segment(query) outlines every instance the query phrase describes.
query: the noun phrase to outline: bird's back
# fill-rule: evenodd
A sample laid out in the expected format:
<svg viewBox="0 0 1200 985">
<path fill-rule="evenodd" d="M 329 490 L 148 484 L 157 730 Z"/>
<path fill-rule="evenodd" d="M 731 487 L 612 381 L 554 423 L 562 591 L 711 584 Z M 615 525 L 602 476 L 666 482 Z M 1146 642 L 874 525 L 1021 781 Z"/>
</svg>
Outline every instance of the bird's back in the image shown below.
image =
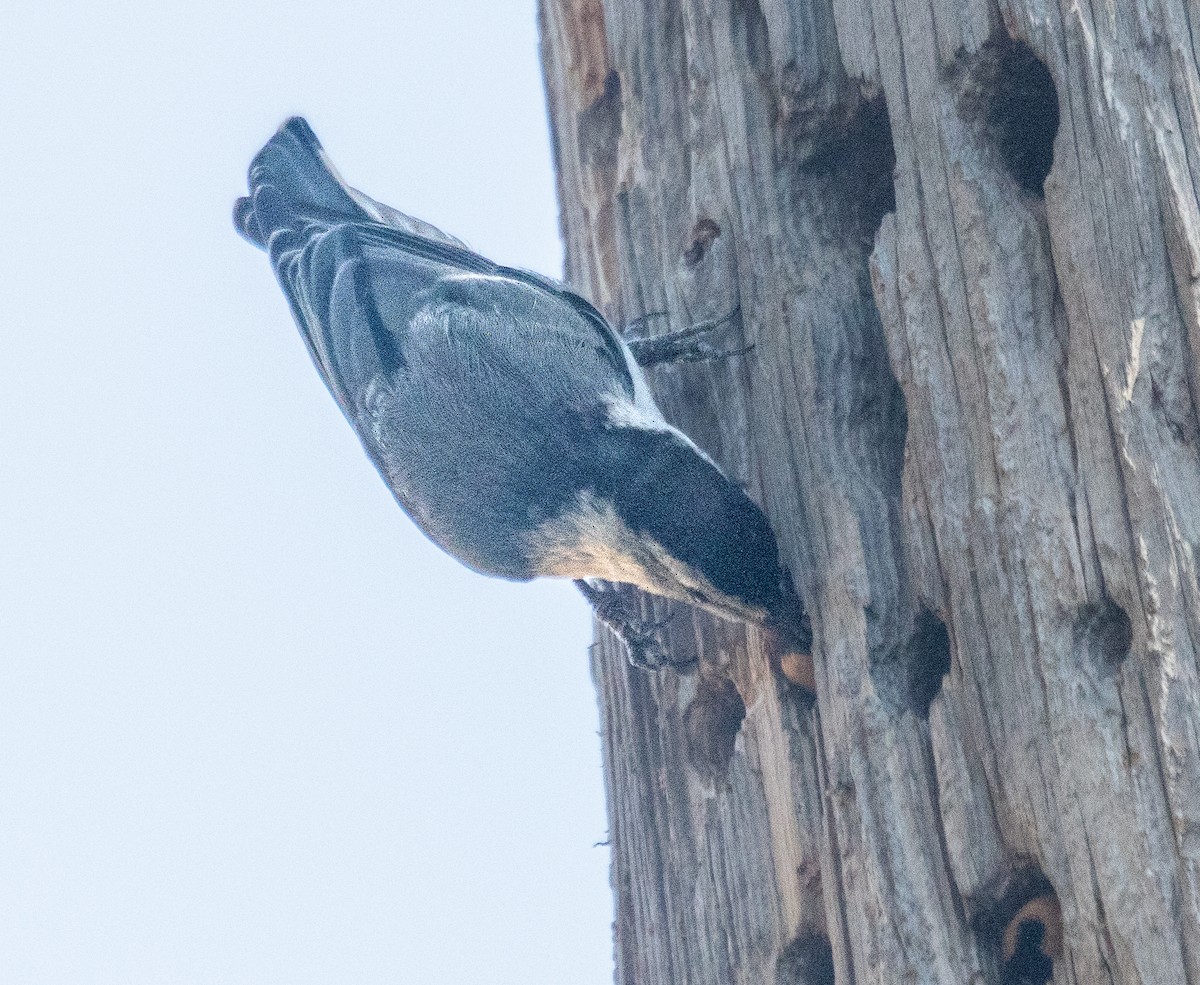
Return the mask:
<svg viewBox="0 0 1200 985">
<path fill-rule="evenodd" d="M 251 194 L 235 207 L 236 224 L 253 242 L 267 249 L 317 368 L 400 503 L 434 541 L 476 570 L 515 579 L 540 573 L 529 548 L 531 531 L 570 507 L 595 466 L 595 435 L 604 430 L 611 403 L 634 400 L 638 372 L 623 342 L 586 301 L 544 277 L 494 264 L 427 224 L 375 202 L 340 182 L 304 121 L 292 120 L 269 142 L 250 167 Z"/>
</svg>

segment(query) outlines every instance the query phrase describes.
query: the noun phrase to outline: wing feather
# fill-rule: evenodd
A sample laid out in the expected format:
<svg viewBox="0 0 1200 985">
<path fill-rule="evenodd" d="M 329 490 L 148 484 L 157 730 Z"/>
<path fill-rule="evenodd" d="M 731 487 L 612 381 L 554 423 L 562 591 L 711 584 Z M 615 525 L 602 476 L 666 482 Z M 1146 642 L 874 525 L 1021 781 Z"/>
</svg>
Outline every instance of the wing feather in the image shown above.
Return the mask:
<svg viewBox="0 0 1200 985">
<path fill-rule="evenodd" d="M 301 232 L 277 232 L 271 242 L 271 259 L 321 376 L 348 414 L 369 381 L 361 376 L 362 359 L 353 360 L 360 369 L 346 377 L 346 348 L 364 348 L 366 333 L 377 351 L 376 369 L 390 373 L 404 367 L 413 327 L 436 306 L 453 322 L 452 306 L 486 309 L 493 321 L 493 346 L 503 339 L 532 357 L 556 346 L 567 347 L 573 354 L 592 353 L 597 364 L 584 367 L 595 390 L 611 393 L 614 383 L 632 399 L 634 384 L 623 341 L 598 311 L 580 295 L 542 275 L 497 264 L 463 247 L 374 222 L 337 223 L 309 222 Z M 343 329 L 335 335 L 331 329 L 338 307 Z M 353 283 L 353 292 L 345 290 L 346 279 Z"/>
</svg>

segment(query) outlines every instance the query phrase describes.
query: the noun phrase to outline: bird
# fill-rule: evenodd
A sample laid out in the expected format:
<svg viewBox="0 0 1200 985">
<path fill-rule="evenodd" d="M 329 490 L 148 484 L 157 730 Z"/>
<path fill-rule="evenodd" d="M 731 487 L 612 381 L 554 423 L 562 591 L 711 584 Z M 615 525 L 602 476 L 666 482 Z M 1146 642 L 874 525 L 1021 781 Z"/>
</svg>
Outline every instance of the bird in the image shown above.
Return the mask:
<svg viewBox="0 0 1200 985">
<path fill-rule="evenodd" d="M 618 584 L 700 607 L 721 617 L 769 627 L 802 650 L 812 642 L 806 613 L 780 561 L 775 536 L 762 510 L 681 430 L 667 422 L 653 399 L 643 365 L 678 358 L 704 358 L 712 350 L 696 347 L 696 326 L 648 339 L 625 339 L 584 296 L 548 276 L 495 263 L 432 225 L 376 201 L 343 181 L 305 119 L 288 119 L 252 159 L 247 194 L 234 205 L 235 229 L 267 254 L 317 371 L 400 506 L 431 541 L 463 564 L 481 574 L 518 581 L 547 577 L 572 579 L 603 622 L 623 640 L 634 663 L 655 668 L 669 662 L 654 625 L 638 619 Z"/>
</svg>

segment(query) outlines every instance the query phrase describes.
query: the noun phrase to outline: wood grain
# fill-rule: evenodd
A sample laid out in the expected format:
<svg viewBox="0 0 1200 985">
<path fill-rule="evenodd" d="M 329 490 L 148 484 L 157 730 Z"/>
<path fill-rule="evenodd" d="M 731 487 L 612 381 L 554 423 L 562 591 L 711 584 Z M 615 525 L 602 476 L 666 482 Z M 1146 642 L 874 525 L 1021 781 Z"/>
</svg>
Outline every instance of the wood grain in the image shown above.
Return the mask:
<svg viewBox="0 0 1200 985">
<path fill-rule="evenodd" d="M 1179 0 L 1013 0 L 541 0 L 540 19 L 569 278 L 618 322 L 663 309 L 676 327 L 740 310 L 726 341 L 754 346 L 741 358 L 655 369 L 655 391 L 665 410 L 763 504 L 815 623 L 816 706 L 776 670 L 759 634 L 680 609 L 671 623 L 672 646 L 701 657 L 697 673 L 640 673 L 602 633 L 592 661 L 602 715 L 612 842 L 617 978 L 622 985 L 983 983 L 1031 980 L 1009 960 L 1017 945 L 1012 920 L 1053 900 L 1061 926 L 1054 982 L 1200 984 L 1200 456 L 1200 79 L 1193 30 L 1200 12 Z"/>
</svg>

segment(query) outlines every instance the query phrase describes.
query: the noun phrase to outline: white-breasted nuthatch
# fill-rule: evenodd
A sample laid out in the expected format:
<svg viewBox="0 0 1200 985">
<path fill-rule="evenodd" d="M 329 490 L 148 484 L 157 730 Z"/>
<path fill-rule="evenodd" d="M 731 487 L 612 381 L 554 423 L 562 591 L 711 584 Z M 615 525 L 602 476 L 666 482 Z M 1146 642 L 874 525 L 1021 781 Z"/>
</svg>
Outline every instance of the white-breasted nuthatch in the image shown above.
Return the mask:
<svg viewBox="0 0 1200 985">
<path fill-rule="evenodd" d="M 652 659 L 654 646 L 614 595 L 585 580 L 628 583 L 655 594 L 697 605 L 727 618 L 772 625 L 798 648 L 810 643 L 803 610 L 779 564 L 775 539 L 763 512 L 687 436 L 666 422 L 653 401 L 633 348 L 586 299 L 547 277 L 493 263 L 434 227 L 379 203 L 342 182 L 305 120 L 288 120 L 252 161 L 248 194 L 234 206 L 235 226 L 252 243 L 266 249 L 316 367 L 400 505 L 435 543 L 467 566 L 481 573 L 520 581 L 543 575 L 575 579 L 601 616 L 623 636 L 635 658 Z M 667 350 L 657 339 L 645 352 L 657 362 Z"/>
</svg>

